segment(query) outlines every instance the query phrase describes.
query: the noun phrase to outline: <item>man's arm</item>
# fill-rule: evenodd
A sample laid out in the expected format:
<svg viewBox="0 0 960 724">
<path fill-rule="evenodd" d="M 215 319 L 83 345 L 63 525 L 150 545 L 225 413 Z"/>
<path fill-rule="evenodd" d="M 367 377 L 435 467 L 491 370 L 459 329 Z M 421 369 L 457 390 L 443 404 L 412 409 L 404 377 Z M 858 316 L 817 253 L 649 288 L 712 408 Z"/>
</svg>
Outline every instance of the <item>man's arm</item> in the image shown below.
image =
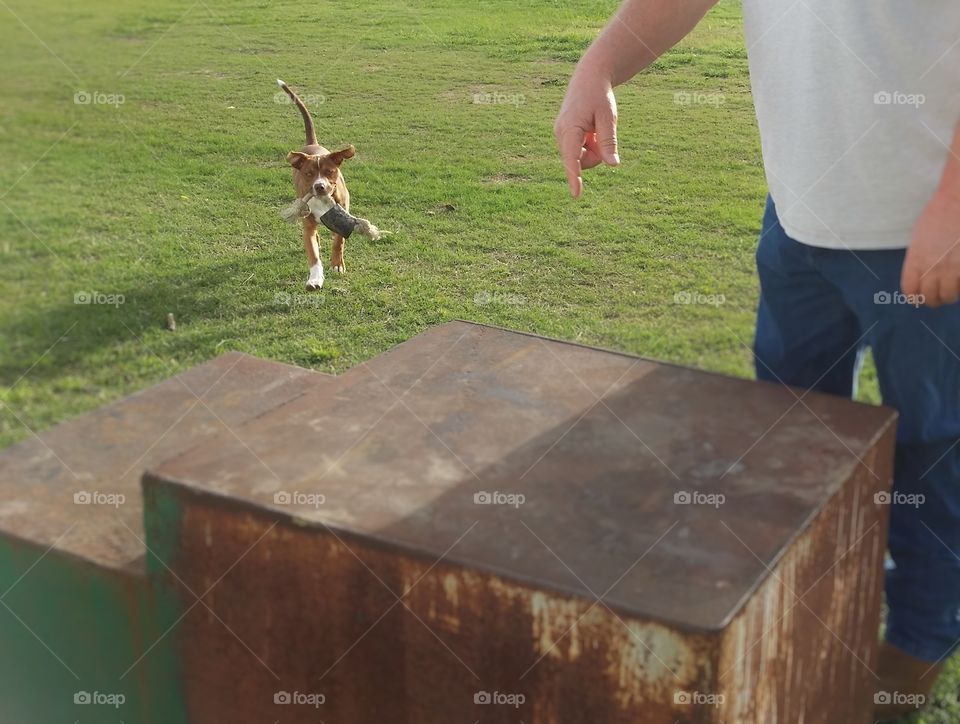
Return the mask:
<svg viewBox="0 0 960 724">
<path fill-rule="evenodd" d="M 902 270 L 901 285 L 904 295 L 923 295 L 925 304 L 933 307 L 954 302 L 960 298 L 960 124 L 955 130 L 948 159 L 937 190 L 917 221 Z"/>
<path fill-rule="evenodd" d="M 554 128 L 572 195 L 577 198 L 582 192 L 581 170 L 598 165 L 602 161 L 610 165 L 619 164 L 616 136 L 616 103 L 612 88 L 627 81 L 687 35 L 717 0 L 626 0 L 581 59 L 571 79 Z"/>
</svg>

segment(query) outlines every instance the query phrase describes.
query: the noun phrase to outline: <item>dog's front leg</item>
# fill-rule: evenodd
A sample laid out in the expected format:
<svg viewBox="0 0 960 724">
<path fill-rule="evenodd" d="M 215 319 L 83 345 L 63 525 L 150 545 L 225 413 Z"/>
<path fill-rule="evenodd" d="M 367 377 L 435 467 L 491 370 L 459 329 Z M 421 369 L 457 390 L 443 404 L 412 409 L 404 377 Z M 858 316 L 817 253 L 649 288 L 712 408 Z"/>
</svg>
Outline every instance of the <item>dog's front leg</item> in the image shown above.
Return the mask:
<svg viewBox="0 0 960 724">
<path fill-rule="evenodd" d="M 334 234 L 331 250 L 331 266 L 333 270 L 339 273 L 343 273 L 346 271 L 343 257 L 345 241 L 344 237 L 338 234 Z"/>
<path fill-rule="evenodd" d="M 308 261 L 310 271 L 306 287 L 308 291 L 318 290 L 322 288 L 324 281 L 323 267 L 320 259 L 319 240 L 317 229 L 317 223 L 311 215 L 303 219 L 303 228 L 304 246 Z"/>
</svg>

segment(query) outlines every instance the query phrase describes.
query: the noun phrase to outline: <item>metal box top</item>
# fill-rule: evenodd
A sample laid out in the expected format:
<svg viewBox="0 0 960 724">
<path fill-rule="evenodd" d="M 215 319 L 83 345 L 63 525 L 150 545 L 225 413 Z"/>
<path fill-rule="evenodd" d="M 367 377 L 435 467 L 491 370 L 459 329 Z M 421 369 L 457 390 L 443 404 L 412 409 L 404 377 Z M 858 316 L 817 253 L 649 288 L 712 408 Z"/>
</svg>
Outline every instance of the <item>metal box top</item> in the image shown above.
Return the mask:
<svg viewBox="0 0 960 724">
<path fill-rule="evenodd" d="M 267 507 L 348 543 L 357 536 L 427 560 L 440 560 L 572 595 L 598 600 L 620 615 L 660 620 L 689 630 L 721 630 L 807 524 L 860 466 L 872 471 L 877 440 L 896 423 L 894 411 L 779 385 L 739 379 L 474 324 L 455 322 L 435 327 L 341 376 L 338 385 L 320 386 L 149 471 L 147 484 L 182 484 L 247 505 Z"/>
<path fill-rule="evenodd" d="M 188 370 L 161 383 L 59 425 L 0 452 L 0 535 L 9 535 L 107 567 L 141 571 L 145 553 L 140 481 L 144 468 L 193 445 L 207 436 L 237 428 L 242 422 L 300 394 L 306 386 L 332 381 L 334 377 L 233 352 Z"/>
</svg>

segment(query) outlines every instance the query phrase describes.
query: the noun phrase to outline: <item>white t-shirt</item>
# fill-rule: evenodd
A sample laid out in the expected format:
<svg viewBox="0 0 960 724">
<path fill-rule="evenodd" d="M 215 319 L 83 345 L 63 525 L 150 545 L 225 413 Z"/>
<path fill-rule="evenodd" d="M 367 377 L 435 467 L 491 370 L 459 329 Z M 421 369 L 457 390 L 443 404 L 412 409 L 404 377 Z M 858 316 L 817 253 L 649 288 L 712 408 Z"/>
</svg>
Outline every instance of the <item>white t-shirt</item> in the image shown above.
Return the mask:
<svg viewBox="0 0 960 724">
<path fill-rule="evenodd" d="M 751 78 L 768 185 L 784 229 L 795 240 L 821 247 L 860 249 L 902 248 L 909 245 L 912 227 L 937 187 L 960 116 L 960 0 L 743 0 L 743 10 Z"/>
</svg>

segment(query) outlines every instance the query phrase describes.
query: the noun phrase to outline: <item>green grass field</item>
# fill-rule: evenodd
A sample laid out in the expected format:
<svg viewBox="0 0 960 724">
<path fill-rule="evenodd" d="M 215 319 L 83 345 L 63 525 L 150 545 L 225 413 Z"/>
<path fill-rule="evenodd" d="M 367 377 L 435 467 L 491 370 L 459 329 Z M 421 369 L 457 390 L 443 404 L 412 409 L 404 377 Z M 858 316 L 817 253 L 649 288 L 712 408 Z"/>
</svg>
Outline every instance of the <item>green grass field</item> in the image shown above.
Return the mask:
<svg viewBox="0 0 960 724">
<path fill-rule="evenodd" d="M 344 370 L 433 324 L 460 317 L 744 376 L 752 374 L 751 342 L 757 287 L 752 257 L 766 188 L 749 89 L 738 2 L 723 0 L 689 39 L 619 93 L 622 167 L 589 173 L 584 199 L 571 201 L 553 145 L 552 122 L 574 63 L 616 5 L 612 2 L 430 0 L 318 3 L 226 1 L 37 3 L 0 1 L 0 45 L 4 71 L 0 102 L 0 447 L 231 349 L 332 372 Z M 302 125 L 295 108 L 277 97 L 277 76 L 296 87 L 310 104 L 324 145 L 355 144 L 359 155 L 344 165 L 355 212 L 394 232 L 385 241 L 348 241 L 346 276 L 331 275 L 320 294 L 305 293 L 306 266 L 299 230 L 280 221 L 278 210 L 293 199 L 285 153 L 303 144 Z M 946 684 L 937 708 L 917 722 L 957 722 L 960 711 Z M 704 103 L 676 103 L 676 93 L 696 93 Z M 686 291 L 715 303 L 676 303 Z M 868 371 L 863 395 L 876 400 L 876 385 Z M 85 293 L 104 303 L 76 304 L 74 296 Z M 168 312 L 176 315 L 177 331 L 166 330 Z"/>
</svg>

